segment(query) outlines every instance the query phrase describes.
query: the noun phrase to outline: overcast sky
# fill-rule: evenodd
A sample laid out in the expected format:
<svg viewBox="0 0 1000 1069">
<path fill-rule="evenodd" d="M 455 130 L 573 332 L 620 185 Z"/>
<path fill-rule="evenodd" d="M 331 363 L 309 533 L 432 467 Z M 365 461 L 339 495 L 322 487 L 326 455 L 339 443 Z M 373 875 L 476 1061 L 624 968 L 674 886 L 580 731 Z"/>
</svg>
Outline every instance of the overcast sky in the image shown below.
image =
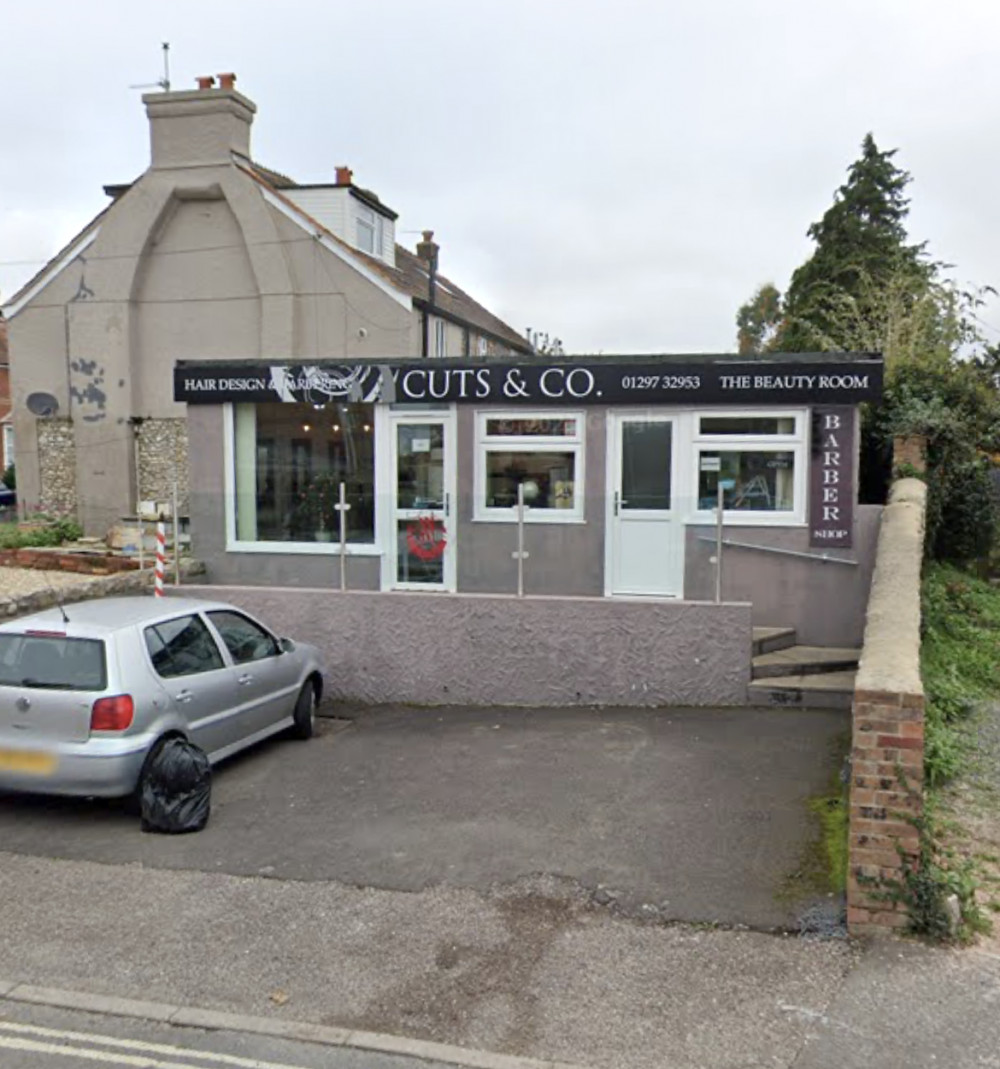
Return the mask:
<svg viewBox="0 0 1000 1069">
<path fill-rule="evenodd" d="M 6 300 L 106 203 L 102 185 L 135 179 L 148 164 L 148 131 L 140 91 L 129 87 L 161 77 L 161 42 L 170 41 L 173 89 L 194 88 L 194 76 L 232 70 L 258 110 L 252 133 L 254 158 L 303 182 L 327 182 L 341 163 L 399 214 L 397 239 L 412 249 L 422 228 L 433 228 L 441 247 L 441 270 L 519 331 L 530 325 L 563 338 L 567 352 L 723 351 L 735 348 L 735 310 L 762 281 L 782 287 L 810 250 L 805 230 L 830 204 L 867 130 L 913 175 L 909 230 L 964 281 L 998 284 L 1000 5 L 986 0 L 705 0 L 700 4 L 638 0 L 299 0 L 293 3 L 203 0 L 66 2 L 40 0 L 1 7 L 0 298 Z M 994 341 L 1000 336 L 1000 309 L 993 303 L 982 313 Z"/>
</svg>

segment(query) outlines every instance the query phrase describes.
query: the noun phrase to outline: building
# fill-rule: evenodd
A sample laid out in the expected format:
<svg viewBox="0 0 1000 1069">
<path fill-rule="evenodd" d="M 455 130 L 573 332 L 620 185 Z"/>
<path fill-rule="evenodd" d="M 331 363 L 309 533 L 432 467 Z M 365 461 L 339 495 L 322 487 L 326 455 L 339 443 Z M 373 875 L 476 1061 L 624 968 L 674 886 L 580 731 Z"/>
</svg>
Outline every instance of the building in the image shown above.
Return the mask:
<svg viewBox="0 0 1000 1069">
<path fill-rule="evenodd" d="M 10 394 L 8 328 L 5 319 L 0 314 L 0 475 L 14 462 L 14 444 Z"/>
<path fill-rule="evenodd" d="M 879 398 L 883 363 L 876 355 L 783 355 L 749 361 L 734 356 L 561 358 L 323 361 L 294 365 L 276 361 L 180 362 L 175 369 L 175 397 L 189 405 L 193 534 L 198 554 L 218 583 L 324 587 L 338 584 L 338 569 L 352 590 L 529 594 L 751 602 L 755 623 L 797 627 L 801 642 L 847 646 L 859 642 L 880 509 L 857 506 L 858 404 Z M 723 569 L 718 584 L 716 521 L 722 496 Z"/>
<path fill-rule="evenodd" d="M 89 531 L 100 534 L 143 501 L 169 502 L 176 481 L 196 553 L 214 584 L 320 589 L 326 626 L 337 617 L 327 592 L 342 586 L 360 596 L 336 603 L 348 632 L 359 621 L 385 620 L 386 672 L 398 661 L 394 626 L 418 602 L 427 609 L 416 628 L 432 649 L 435 631 L 480 611 L 491 632 L 520 618 L 501 595 L 543 595 L 544 605 L 517 611 L 561 614 L 544 635 L 555 652 L 568 636 L 595 634 L 619 667 L 651 626 L 662 648 L 678 640 L 645 699 L 737 701 L 749 681 L 751 624 L 794 628 L 803 644 L 852 646 L 860 642 L 880 509 L 857 504 L 858 405 L 880 398 L 883 361 L 874 354 L 571 357 L 543 355 L 438 272 L 438 249 L 429 231 L 412 254 L 395 243 L 396 215 L 341 167 L 331 184 L 304 186 L 252 162 L 249 142 L 254 106 L 225 74 L 188 92 L 146 95 L 152 148 L 150 168 L 130 186 L 109 187 L 112 204 L 8 304 L 20 495 L 51 511 L 76 511 Z M 425 693 L 442 694 L 454 664 Z M 434 595 L 402 603 L 397 591 Z M 632 684 L 613 693 L 639 701 Z M 684 671 L 701 682 L 677 688 Z"/>
<path fill-rule="evenodd" d="M 439 248 L 427 230 L 415 254 L 395 243 L 396 213 L 354 182 L 350 169 L 338 166 L 331 184 L 300 185 L 251 161 L 250 133 L 256 105 L 236 90 L 234 75 L 200 79 L 194 91 L 149 94 L 143 98 L 150 124 L 151 161 L 143 175 L 130 185 L 105 187 L 113 201 L 4 307 L 10 328 L 20 497 L 46 512 L 77 514 L 88 533 L 101 535 L 144 502 L 170 502 L 176 480 L 182 511 L 188 511 L 188 440 L 184 404 L 173 399 L 172 374 L 178 360 L 228 361 L 261 358 L 292 361 L 530 354 L 529 343 L 438 271 Z M 26 402 L 33 395 L 44 416 L 33 415 Z"/>
</svg>

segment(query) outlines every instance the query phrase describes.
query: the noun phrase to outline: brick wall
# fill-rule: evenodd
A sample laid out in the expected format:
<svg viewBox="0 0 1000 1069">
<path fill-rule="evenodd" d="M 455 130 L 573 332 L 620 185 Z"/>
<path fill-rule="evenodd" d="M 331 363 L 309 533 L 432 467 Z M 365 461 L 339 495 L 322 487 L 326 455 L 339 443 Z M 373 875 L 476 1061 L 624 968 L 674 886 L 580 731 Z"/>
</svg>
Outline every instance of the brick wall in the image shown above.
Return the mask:
<svg viewBox="0 0 1000 1069">
<path fill-rule="evenodd" d="M 900 904 L 886 901 L 883 890 L 870 881 L 898 880 L 904 865 L 912 864 L 918 856 L 918 832 L 910 820 L 921 815 L 924 747 L 924 700 L 922 694 L 857 690 L 854 697 L 850 818 L 848 922 L 854 934 L 866 934 L 879 929 L 904 927 L 908 917 Z"/>
<path fill-rule="evenodd" d="M 865 627 L 865 634 L 853 705 L 851 778 L 849 812 L 848 926 L 852 934 L 863 935 L 905 926 L 908 920 L 902 904 L 887 900 L 887 882 L 897 880 L 918 854 L 918 833 L 911 820 L 921 815 L 923 806 L 924 698 L 920 672 L 920 587 L 927 486 L 917 479 L 905 479 L 894 484 L 883 515 Z"/>
<path fill-rule="evenodd" d="M 0 550 L 0 567 L 10 567 L 65 571 L 83 574 L 104 575 L 137 569 L 139 565 L 138 560 L 101 554 L 62 553 L 57 550 L 22 548 L 16 549 Z"/>
</svg>

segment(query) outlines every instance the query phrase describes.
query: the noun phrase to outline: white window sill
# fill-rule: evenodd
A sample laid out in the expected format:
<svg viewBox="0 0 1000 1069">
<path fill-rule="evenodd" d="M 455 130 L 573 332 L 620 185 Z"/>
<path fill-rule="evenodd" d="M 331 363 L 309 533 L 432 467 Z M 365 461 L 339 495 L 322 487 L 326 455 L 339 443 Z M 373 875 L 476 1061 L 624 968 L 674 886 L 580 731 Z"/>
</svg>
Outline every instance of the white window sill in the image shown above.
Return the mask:
<svg viewBox="0 0 1000 1069">
<path fill-rule="evenodd" d="M 587 521 L 584 517 L 572 514 L 563 516 L 558 515 L 558 510 L 546 510 L 546 515 L 541 515 L 537 512 L 533 513 L 526 510 L 524 518 L 525 525 L 549 524 L 558 525 L 585 525 Z M 473 516 L 472 522 L 480 524 L 488 523 L 493 524 L 514 524 L 518 523 L 516 512 L 512 514 L 505 512 L 494 515 L 490 514 L 479 514 Z"/>
<path fill-rule="evenodd" d="M 288 555 L 306 555 L 339 556 L 341 551 L 339 542 L 319 543 L 299 543 L 283 541 L 265 542 L 247 542 L 231 541 L 226 544 L 225 551 L 231 553 L 264 553 Z M 348 543 L 344 556 L 373 557 L 381 557 L 384 551 L 374 545 Z"/>
<path fill-rule="evenodd" d="M 795 514 L 771 513 L 739 513 L 723 512 L 723 526 L 727 527 L 750 526 L 773 527 L 807 527 L 808 525 L 802 517 Z M 702 512 L 689 516 L 685 521 L 686 526 L 704 526 L 713 527 L 717 525 L 717 517 L 715 512 Z"/>
</svg>

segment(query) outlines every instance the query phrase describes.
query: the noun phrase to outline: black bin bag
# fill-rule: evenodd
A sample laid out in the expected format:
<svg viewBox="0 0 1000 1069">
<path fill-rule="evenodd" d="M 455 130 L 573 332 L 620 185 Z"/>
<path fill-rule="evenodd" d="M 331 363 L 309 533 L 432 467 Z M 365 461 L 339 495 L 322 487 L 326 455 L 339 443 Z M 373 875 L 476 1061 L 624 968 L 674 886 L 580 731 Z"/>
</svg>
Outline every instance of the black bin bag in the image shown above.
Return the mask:
<svg viewBox="0 0 1000 1069">
<path fill-rule="evenodd" d="M 210 812 L 211 780 L 211 767 L 207 756 L 200 748 L 181 738 L 166 740 L 152 758 L 141 783 L 141 826 L 143 831 L 174 834 L 200 831 L 207 824 Z"/>
</svg>

